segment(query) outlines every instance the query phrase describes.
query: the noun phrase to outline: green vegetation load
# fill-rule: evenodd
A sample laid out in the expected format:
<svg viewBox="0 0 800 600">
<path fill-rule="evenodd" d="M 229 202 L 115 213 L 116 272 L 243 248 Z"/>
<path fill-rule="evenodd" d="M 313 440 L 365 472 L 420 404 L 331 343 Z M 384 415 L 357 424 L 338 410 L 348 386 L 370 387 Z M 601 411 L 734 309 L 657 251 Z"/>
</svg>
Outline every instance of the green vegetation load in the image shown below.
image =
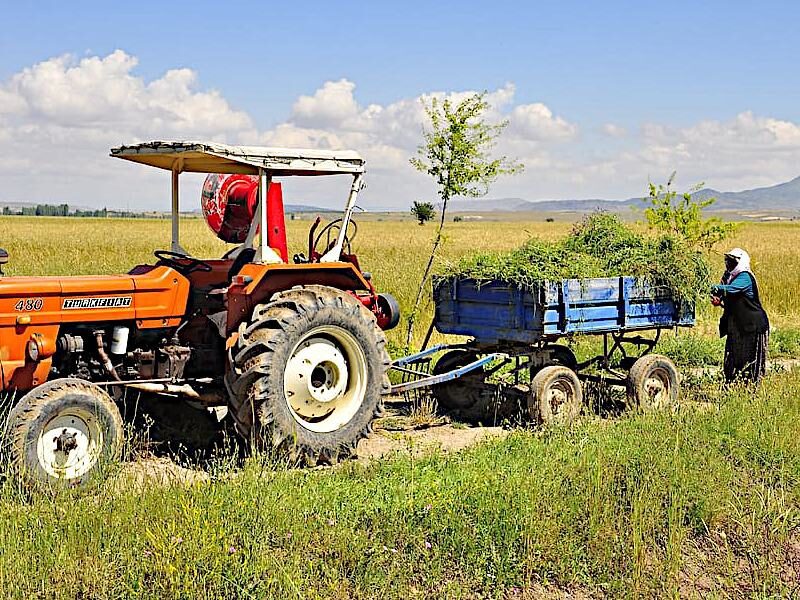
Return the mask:
<svg viewBox="0 0 800 600">
<path fill-rule="evenodd" d="M 635 276 L 650 284 L 668 286 L 677 298 L 693 302 L 708 291 L 710 268 L 703 254 L 678 235 L 651 235 L 639 233 L 612 214 L 599 212 L 590 215 L 576 225 L 568 236 L 556 241 L 546 241 L 532 237 L 520 247 L 508 252 L 470 254 L 454 264 L 447 265 L 441 275 L 482 281 L 501 280 L 531 289 L 545 281 L 606 277 Z"/>
</svg>

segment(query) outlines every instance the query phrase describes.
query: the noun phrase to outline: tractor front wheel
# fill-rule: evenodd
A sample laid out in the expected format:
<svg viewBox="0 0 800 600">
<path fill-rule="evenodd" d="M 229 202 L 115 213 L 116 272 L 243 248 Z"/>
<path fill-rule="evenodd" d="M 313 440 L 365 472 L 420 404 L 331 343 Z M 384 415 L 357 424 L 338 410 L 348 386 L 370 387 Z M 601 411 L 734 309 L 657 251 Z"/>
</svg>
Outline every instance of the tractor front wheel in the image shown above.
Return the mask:
<svg viewBox="0 0 800 600">
<path fill-rule="evenodd" d="M 231 411 L 237 430 L 256 447 L 284 450 L 306 464 L 332 463 L 352 455 L 359 440 L 370 433 L 372 422 L 382 411 L 382 396 L 389 388 L 387 373 L 390 363 L 384 335 L 371 312 L 352 296 L 334 288 L 310 284 L 275 294 L 269 303 L 256 306 L 250 321 L 242 324 L 232 354 L 232 361 L 227 379 Z"/>
<path fill-rule="evenodd" d="M 13 469 L 30 485 L 77 487 L 85 485 L 101 474 L 104 467 L 120 458 L 123 436 L 122 420 L 117 406 L 106 392 L 97 386 L 82 380 L 65 378 L 53 380 L 34 389 L 21 398 L 9 415 L 5 432 L 5 441 Z"/>
</svg>

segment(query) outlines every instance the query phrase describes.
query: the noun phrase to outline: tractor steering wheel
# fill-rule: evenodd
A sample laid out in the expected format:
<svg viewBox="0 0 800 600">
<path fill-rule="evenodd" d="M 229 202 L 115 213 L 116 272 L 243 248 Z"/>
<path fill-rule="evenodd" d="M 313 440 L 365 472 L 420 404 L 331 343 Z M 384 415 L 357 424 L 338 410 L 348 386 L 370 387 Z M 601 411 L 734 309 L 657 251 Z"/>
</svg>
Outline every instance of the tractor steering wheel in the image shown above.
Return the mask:
<svg viewBox="0 0 800 600">
<path fill-rule="evenodd" d="M 173 268 L 183 275 L 187 275 L 192 272 L 196 271 L 209 272 L 212 270 L 212 266 L 204 261 L 179 252 L 167 250 L 158 250 L 154 251 L 155 257 L 160 261 Z"/>
<path fill-rule="evenodd" d="M 338 238 L 343 219 L 339 218 L 327 224 L 314 236 L 315 231 L 318 221 L 312 226 L 309 237 L 310 244 L 309 251 L 309 257 L 313 259 L 315 256 L 320 257 L 333 248 Z M 342 249 L 348 248 L 348 253 L 350 245 L 357 235 L 358 229 L 357 223 L 351 218 L 348 223 L 347 231 L 344 237 Z M 325 237 L 325 248 L 321 251 L 317 251 L 318 244 Z"/>
</svg>

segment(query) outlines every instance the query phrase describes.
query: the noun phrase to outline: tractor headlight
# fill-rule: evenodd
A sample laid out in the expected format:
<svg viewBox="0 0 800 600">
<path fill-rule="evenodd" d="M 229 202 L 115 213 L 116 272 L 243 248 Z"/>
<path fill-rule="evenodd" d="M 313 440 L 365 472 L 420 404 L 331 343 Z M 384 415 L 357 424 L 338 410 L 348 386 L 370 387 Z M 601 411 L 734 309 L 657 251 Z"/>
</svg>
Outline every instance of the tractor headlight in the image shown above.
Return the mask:
<svg viewBox="0 0 800 600">
<path fill-rule="evenodd" d="M 32 339 L 27 342 L 26 348 L 26 352 L 29 359 L 33 362 L 37 362 L 40 356 L 39 345 L 36 339 Z"/>
<path fill-rule="evenodd" d="M 46 359 L 52 356 L 56 352 L 55 340 L 47 337 L 41 333 L 36 332 L 32 334 L 26 345 L 26 352 L 27 358 L 34 362 Z"/>
</svg>

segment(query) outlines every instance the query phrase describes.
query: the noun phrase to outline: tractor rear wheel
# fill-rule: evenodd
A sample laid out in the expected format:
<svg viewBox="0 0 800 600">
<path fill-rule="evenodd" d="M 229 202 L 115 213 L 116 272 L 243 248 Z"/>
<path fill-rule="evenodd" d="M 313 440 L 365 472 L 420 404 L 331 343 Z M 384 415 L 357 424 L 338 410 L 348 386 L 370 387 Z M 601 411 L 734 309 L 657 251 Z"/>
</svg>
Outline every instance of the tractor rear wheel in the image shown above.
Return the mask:
<svg viewBox="0 0 800 600">
<path fill-rule="evenodd" d="M 106 392 L 97 386 L 84 380 L 64 378 L 50 381 L 32 390 L 21 398 L 10 412 L 5 431 L 5 440 L 12 467 L 29 485 L 72 487 L 82 486 L 101 475 L 104 468 L 120 458 L 123 436 L 122 420 L 117 406 Z"/>
<path fill-rule="evenodd" d="M 332 463 L 354 454 L 357 443 L 371 431 L 373 420 L 382 413 L 383 395 L 390 387 L 387 373 L 391 362 L 383 332 L 377 325 L 375 316 L 357 299 L 338 289 L 317 285 L 300 286 L 275 294 L 269 303 L 257 305 L 250 320 L 241 325 L 231 354 L 232 360 L 226 381 L 229 393 L 230 412 L 238 432 L 258 448 L 283 451 L 307 464 Z"/>
</svg>

